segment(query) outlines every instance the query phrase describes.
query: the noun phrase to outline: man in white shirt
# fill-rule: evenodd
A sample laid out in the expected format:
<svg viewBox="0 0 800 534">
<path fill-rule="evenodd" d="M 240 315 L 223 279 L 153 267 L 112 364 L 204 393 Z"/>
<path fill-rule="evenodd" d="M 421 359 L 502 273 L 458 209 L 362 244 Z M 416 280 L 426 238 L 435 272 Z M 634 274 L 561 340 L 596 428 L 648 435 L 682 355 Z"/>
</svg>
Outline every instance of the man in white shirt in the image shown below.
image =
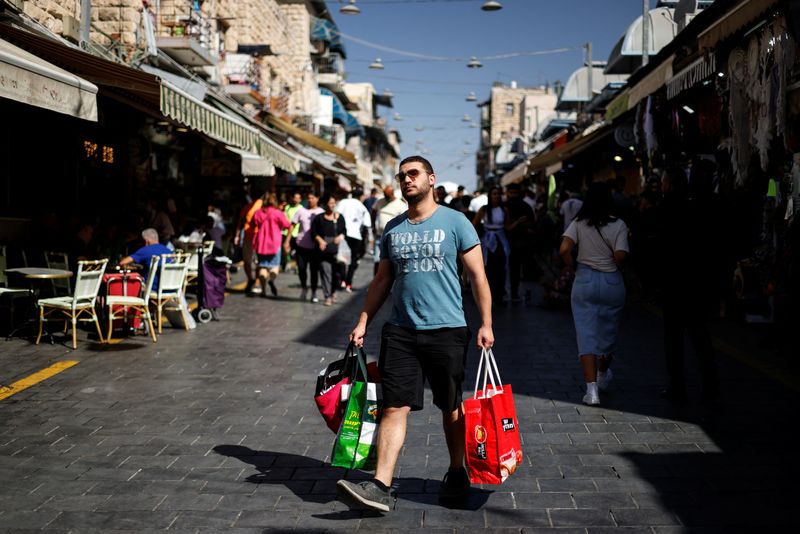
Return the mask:
<svg viewBox="0 0 800 534">
<path fill-rule="evenodd" d="M 374 273 L 377 273 L 378 266 L 380 262 L 380 240 L 386 224 L 394 218 L 407 210 L 407 205 L 405 201 L 402 197 L 395 197 L 393 186 L 388 186 L 384 188 L 384 197 L 379 200 L 374 204 L 373 209 L 375 214 L 374 221 L 374 251 L 373 255 L 374 259 Z"/>
<path fill-rule="evenodd" d="M 351 251 L 351 261 L 344 280 L 347 292 L 352 292 L 352 280 L 358 265 L 358 260 L 364 255 L 364 249 L 362 231 L 362 227 L 370 228 L 372 222 L 369 212 L 362 202 L 357 199 L 361 196 L 359 191 L 352 195 L 348 194 L 346 198 L 341 199 L 337 205 L 336 211 L 341 214 L 344 219 L 346 227 L 346 232 L 345 239 Z"/>
<path fill-rule="evenodd" d="M 574 220 L 583 205 L 583 201 L 579 197 L 577 193 L 570 192 L 567 200 L 563 202 L 560 209 L 560 213 L 562 216 L 564 221 L 563 226 L 564 232 L 568 228 L 569 224 Z"/>
<path fill-rule="evenodd" d="M 479 189 L 476 193 L 469 205 L 469 211 L 473 213 L 477 213 L 480 209 L 482 207 L 488 204 L 488 197 L 485 193 L 485 189 Z"/>
</svg>

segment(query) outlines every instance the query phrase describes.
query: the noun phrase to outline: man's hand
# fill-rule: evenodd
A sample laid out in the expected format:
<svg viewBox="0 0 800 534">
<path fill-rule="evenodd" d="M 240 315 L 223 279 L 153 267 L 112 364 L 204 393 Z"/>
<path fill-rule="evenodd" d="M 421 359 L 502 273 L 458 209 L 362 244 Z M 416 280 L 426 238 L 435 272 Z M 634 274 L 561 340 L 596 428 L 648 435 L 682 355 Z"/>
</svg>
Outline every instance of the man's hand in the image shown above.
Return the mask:
<svg viewBox="0 0 800 534">
<path fill-rule="evenodd" d="M 240 236 L 238 231 L 234 237 L 233 243 L 234 241 L 234 246 L 239 246 L 240 242 Z"/>
<path fill-rule="evenodd" d="M 494 338 L 493 331 L 491 326 L 481 326 L 477 333 L 476 340 L 478 348 L 483 348 L 488 349 L 492 347 L 494 343 Z"/>
<path fill-rule="evenodd" d="M 358 323 L 349 336 L 349 340 L 354 343 L 358 347 L 363 347 L 364 343 L 364 339 L 366 332 L 366 324 L 360 319 Z"/>
</svg>

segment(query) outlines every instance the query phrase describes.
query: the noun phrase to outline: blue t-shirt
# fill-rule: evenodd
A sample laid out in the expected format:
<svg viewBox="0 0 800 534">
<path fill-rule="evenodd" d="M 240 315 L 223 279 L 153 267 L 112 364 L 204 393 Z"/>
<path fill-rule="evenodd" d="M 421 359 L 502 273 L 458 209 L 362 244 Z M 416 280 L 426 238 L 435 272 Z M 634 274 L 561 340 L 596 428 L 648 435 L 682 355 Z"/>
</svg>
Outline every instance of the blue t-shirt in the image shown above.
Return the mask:
<svg viewBox="0 0 800 534">
<path fill-rule="evenodd" d="M 461 287 L 457 267 L 457 256 L 479 244 L 479 238 L 473 226 L 462 213 L 440 205 L 429 218 L 418 223 L 409 222 L 407 212 L 391 220 L 386 226 L 382 235 L 380 257 L 391 261 L 394 275 L 393 306 L 389 322 L 394 325 L 422 330 L 467 326 L 462 305 Z"/>
<path fill-rule="evenodd" d="M 151 256 L 160 256 L 163 254 L 173 254 L 174 252 L 164 245 L 156 243 L 158 244 L 147 245 L 139 249 L 130 255 L 134 262 L 143 266 L 145 270 L 144 270 L 143 274 L 146 279 L 150 263 Z M 154 278 L 153 287 L 154 289 L 158 288 L 159 279 L 157 271 Z"/>
</svg>

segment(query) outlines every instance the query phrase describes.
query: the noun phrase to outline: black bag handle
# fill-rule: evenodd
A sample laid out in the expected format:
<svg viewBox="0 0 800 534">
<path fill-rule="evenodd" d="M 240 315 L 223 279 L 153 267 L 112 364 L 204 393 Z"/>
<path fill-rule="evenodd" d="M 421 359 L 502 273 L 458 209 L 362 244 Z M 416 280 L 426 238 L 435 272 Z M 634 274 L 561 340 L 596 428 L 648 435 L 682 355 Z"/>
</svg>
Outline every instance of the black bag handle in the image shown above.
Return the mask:
<svg viewBox="0 0 800 534">
<path fill-rule="evenodd" d="M 350 377 L 353 384 L 357 379 L 360 372 L 364 382 L 368 382 L 368 377 L 366 367 L 366 354 L 363 348 L 355 345 L 353 341 L 350 341 L 345 354 L 345 359 L 348 360 L 347 365 L 354 363 Z"/>
</svg>

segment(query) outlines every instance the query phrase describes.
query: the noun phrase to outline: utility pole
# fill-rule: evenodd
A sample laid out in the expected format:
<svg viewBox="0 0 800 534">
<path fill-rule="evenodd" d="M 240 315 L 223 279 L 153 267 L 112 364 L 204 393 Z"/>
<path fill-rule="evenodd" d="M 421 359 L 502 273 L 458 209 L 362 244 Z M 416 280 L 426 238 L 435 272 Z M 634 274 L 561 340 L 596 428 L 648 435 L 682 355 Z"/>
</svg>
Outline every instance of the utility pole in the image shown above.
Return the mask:
<svg viewBox="0 0 800 534">
<path fill-rule="evenodd" d="M 643 0 L 642 30 L 642 66 L 647 65 L 649 60 L 650 22 L 649 9 L 649 0 Z"/>
<path fill-rule="evenodd" d="M 81 0 L 80 35 L 80 46 L 85 49 L 88 45 L 90 41 L 91 17 L 91 0 Z"/>
<path fill-rule="evenodd" d="M 592 100 L 593 96 L 593 70 L 592 47 L 592 43 L 588 41 L 585 45 L 586 51 L 587 77 L 587 90 L 588 88 L 587 96 L 588 100 L 587 103 Z"/>
</svg>

